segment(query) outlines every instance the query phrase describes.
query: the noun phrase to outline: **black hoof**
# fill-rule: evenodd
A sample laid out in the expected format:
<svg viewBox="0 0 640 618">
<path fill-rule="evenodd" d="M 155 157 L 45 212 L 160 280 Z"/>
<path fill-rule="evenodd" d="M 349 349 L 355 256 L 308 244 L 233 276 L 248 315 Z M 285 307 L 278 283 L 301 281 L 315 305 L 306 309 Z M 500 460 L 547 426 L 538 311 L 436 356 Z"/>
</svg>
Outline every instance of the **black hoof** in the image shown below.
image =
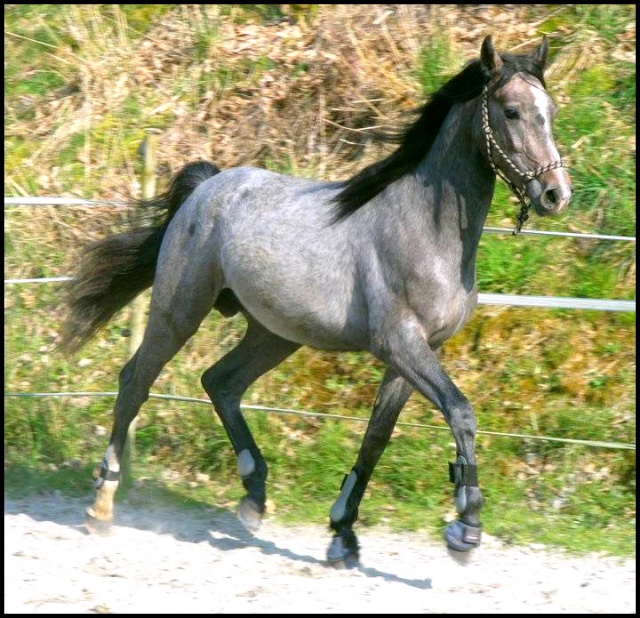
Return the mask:
<svg viewBox="0 0 640 618">
<path fill-rule="evenodd" d="M 327 552 L 327 559 L 329 563 L 338 568 L 348 568 L 357 564 L 359 560 L 359 547 L 356 535 L 352 530 L 347 530 L 335 535 L 332 540 Z"/>
<path fill-rule="evenodd" d="M 246 529 L 252 532 L 258 530 L 261 526 L 264 509 L 261 509 L 256 502 L 246 495 L 239 503 L 237 514 L 240 521 Z"/>
<path fill-rule="evenodd" d="M 112 531 L 112 522 L 100 520 L 91 514 L 88 509 L 85 512 L 85 526 L 87 530 L 90 534 L 94 534 L 102 536 L 108 536 Z"/>
<path fill-rule="evenodd" d="M 459 552 L 467 552 L 479 546 L 481 541 L 481 528 L 464 523 L 460 521 L 455 521 L 447 526 L 444 535 L 449 548 Z"/>
</svg>

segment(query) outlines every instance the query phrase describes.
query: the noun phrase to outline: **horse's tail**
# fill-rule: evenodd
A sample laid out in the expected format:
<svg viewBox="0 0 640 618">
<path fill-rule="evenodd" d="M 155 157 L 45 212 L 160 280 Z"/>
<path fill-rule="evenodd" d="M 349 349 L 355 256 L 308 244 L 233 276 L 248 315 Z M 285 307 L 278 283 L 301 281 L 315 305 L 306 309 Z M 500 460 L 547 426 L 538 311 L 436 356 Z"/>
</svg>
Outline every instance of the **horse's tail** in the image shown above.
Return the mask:
<svg viewBox="0 0 640 618">
<path fill-rule="evenodd" d="M 70 312 L 62 331 L 60 349 L 67 353 L 75 352 L 91 339 L 97 331 L 109 321 L 115 313 L 129 303 L 140 293 L 153 284 L 160 247 L 169 224 L 177 211 L 199 184 L 220 172 L 219 167 L 204 161 L 198 161 L 185 165 L 175 176 L 165 192 L 155 197 L 140 201 L 141 206 L 163 211 L 162 218 L 158 225 L 149 227 L 138 227 L 126 232 L 109 236 L 91 244 L 84 250 L 78 272 L 69 285 L 67 301 Z"/>
</svg>

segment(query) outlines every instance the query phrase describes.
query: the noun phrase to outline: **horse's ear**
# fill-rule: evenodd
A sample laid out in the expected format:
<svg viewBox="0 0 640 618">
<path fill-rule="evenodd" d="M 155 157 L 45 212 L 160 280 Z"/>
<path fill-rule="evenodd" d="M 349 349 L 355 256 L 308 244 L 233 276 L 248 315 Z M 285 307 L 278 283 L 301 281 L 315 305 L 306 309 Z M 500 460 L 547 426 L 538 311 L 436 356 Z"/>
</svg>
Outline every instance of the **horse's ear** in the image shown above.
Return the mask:
<svg viewBox="0 0 640 618">
<path fill-rule="evenodd" d="M 538 64 L 542 72 L 545 70 L 548 58 L 548 52 L 549 48 L 547 36 L 543 34 L 542 42 L 536 49 L 533 53 L 533 57 L 534 61 Z"/>
<path fill-rule="evenodd" d="M 481 49 L 481 59 L 483 64 L 488 70 L 492 77 L 498 75 L 501 71 L 503 66 L 503 62 L 499 55 L 494 49 L 491 35 L 488 35 L 483 41 Z"/>
</svg>

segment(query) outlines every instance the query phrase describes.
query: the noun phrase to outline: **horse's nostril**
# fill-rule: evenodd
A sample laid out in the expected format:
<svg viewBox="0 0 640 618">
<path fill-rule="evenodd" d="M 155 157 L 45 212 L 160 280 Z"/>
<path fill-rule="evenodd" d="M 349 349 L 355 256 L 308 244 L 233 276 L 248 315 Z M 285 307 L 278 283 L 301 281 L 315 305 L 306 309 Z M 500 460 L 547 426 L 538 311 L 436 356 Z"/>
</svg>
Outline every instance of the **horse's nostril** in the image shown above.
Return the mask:
<svg viewBox="0 0 640 618">
<path fill-rule="evenodd" d="M 548 189 L 544 195 L 546 204 L 555 205 L 559 203 L 560 199 L 560 192 L 555 188 L 553 189 Z"/>
</svg>

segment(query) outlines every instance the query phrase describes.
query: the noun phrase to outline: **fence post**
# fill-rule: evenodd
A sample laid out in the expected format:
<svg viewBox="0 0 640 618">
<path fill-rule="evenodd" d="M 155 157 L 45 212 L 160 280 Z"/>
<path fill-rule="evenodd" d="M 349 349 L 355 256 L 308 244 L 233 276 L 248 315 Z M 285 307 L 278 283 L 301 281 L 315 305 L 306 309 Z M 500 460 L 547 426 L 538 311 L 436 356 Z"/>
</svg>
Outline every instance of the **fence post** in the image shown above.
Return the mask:
<svg viewBox="0 0 640 618">
<path fill-rule="evenodd" d="M 159 129 L 148 128 L 140 150 L 143 157 L 142 190 L 142 198 L 147 199 L 153 197 L 156 192 L 156 151 Z M 142 293 L 136 297 L 130 306 L 130 332 L 128 344 L 128 359 L 132 358 L 136 352 L 142 341 L 145 324 L 145 313 L 147 302 L 146 293 Z M 135 456 L 135 445 L 136 419 L 134 419 L 129 427 L 122 460 L 122 476 L 124 483 L 128 485 L 131 479 L 132 462 Z M 132 213 L 134 217 L 141 213 Z"/>
</svg>

